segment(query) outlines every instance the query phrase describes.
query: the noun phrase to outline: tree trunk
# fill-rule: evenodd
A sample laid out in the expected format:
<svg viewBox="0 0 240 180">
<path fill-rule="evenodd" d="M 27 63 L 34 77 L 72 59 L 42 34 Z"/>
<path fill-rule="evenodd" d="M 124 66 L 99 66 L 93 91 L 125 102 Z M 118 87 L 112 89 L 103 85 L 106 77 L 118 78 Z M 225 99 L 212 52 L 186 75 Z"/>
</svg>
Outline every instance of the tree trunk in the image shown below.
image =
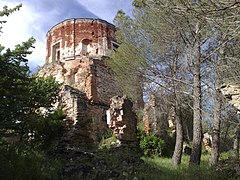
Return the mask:
<svg viewBox="0 0 240 180">
<path fill-rule="evenodd" d="M 240 139 L 240 124 L 236 126 L 235 133 L 234 148 L 234 153 L 236 158 L 239 159 L 239 155 L 240 141 L 239 143 Z"/>
<path fill-rule="evenodd" d="M 212 141 L 211 157 L 210 162 L 211 165 L 216 165 L 218 161 L 219 157 L 220 139 L 220 130 L 221 118 L 220 120 L 221 112 L 221 102 L 220 97 L 221 95 L 219 91 L 217 90 L 216 89 L 215 95 L 214 112 L 213 128 Z M 217 85 L 219 84 L 217 83 L 216 83 Z"/>
<path fill-rule="evenodd" d="M 193 113 L 193 136 L 192 151 L 190 157 L 189 166 L 194 165 L 198 165 L 200 164 L 202 143 L 202 122 L 201 101 L 201 79 L 200 70 L 201 66 L 200 53 L 200 38 L 198 34 L 198 26 L 196 29 L 196 33 L 195 42 L 193 46 L 193 64 L 194 68 L 193 75 L 194 73 L 193 86 Z"/>
<path fill-rule="evenodd" d="M 175 146 L 174 153 L 172 157 L 172 164 L 175 166 L 180 164 L 181 162 L 183 147 L 183 139 L 184 141 L 183 132 L 183 125 L 181 113 L 180 103 L 179 88 L 179 84 L 174 81 L 173 80 L 173 84 L 175 99 L 175 103 L 174 107 L 175 113 L 176 133 L 176 141 Z M 173 66 L 172 77 L 173 75 L 174 79 L 177 79 L 177 68 L 178 56 L 177 54 L 175 60 L 174 58 Z"/>
<path fill-rule="evenodd" d="M 181 110 L 179 106 L 179 104 L 180 103 L 176 102 L 175 107 L 175 115 L 176 131 L 176 141 L 175 146 L 174 153 L 172 157 L 172 164 L 175 166 L 180 164 L 181 162 L 182 153 L 183 147 L 183 127 L 181 115 Z"/>
</svg>

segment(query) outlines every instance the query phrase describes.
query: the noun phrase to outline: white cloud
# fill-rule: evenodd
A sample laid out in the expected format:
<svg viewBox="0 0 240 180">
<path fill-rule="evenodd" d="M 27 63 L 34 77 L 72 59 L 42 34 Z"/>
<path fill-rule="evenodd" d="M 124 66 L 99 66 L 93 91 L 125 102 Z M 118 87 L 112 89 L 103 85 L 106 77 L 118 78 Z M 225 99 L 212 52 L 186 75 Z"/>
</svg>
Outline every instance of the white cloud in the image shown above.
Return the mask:
<svg viewBox="0 0 240 180">
<path fill-rule="evenodd" d="M 38 27 L 36 21 L 37 23 L 41 16 L 37 13 L 32 10 L 28 5 L 24 5 L 20 10 L 15 12 L 9 16 L 8 17 L 4 17 L 4 20 L 7 20 L 7 23 L 3 24 L 3 30 L 2 28 L 3 33 L 0 37 L 0 42 L 3 46 L 7 48 L 11 48 L 11 49 L 15 47 L 15 45 L 20 44 L 25 41 L 29 39 L 30 37 L 38 35 L 40 37 L 42 36 L 41 31 Z M 33 51 L 32 55 L 28 55 L 29 63 L 32 65 L 43 65 L 45 57 L 45 44 L 44 40 L 40 41 L 38 39 L 34 47 L 36 47 Z M 14 7 L 20 3 L 15 2 L 9 3 L 11 2 L 4 2 L 4 5 L 6 5 L 9 7 Z"/>
</svg>

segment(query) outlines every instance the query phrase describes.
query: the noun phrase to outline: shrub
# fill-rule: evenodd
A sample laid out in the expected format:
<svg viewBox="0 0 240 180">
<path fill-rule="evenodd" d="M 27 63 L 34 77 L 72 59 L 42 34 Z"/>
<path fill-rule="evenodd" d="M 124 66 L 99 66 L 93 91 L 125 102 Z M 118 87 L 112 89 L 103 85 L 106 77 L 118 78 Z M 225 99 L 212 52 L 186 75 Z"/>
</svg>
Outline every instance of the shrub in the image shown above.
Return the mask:
<svg viewBox="0 0 240 180">
<path fill-rule="evenodd" d="M 111 147 L 112 143 L 116 142 L 117 140 L 115 136 L 113 134 L 112 130 L 108 130 L 110 131 L 107 131 L 104 133 L 103 134 L 101 137 L 101 140 L 99 144 L 99 149 L 107 148 L 108 149 Z"/>
<path fill-rule="evenodd" d="M 160 156 L 162 155 L 165 144 L 164 140 L 162 140 L 157 137 L 153 135 L 148 135 L 146 136 L 142 136 L 140 140 L 140 148 L 142 149 L 145 156 L 154 156 L 152 155 Z"/>
<path fill-rule="evenodd" d="M 28 129 L 29 129 L 32 135 L 30 139 L 29 134 L 30 133 L 26 133 L 26 138 L 32 141 L 30 141 L 33 146 L 38 147 L 39 147 L 45 150 L 50 149 L 54 142 L 62 136 L 63 132 L 63 121 L 64 115 L 62 110 L 60 109 L 59 109 L 54 110 L 54 111 L 43 116 L 42 115 L 32 116 L 31 121 L 29 121 L 29 125 Z"/>
</svg>

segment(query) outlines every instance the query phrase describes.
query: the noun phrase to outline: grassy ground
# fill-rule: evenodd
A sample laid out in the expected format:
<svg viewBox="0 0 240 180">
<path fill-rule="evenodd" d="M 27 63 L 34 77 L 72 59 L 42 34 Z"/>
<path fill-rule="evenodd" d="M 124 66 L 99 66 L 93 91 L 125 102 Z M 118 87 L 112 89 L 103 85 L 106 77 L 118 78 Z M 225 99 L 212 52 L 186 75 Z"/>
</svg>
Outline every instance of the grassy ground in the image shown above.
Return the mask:
<svg viewBox="0 0 240 180">
<path fill-rule="evenodd" d="M 209 167 L 208 163 L 210 156 L 208 155 L 202 155 L 202 159 L 200 167 L 195 167 L 189 168 L 188 166 L 189 156 L 184 155 L 182 159 L 182 162 L 180 166 L 176 167 L 172 166 L 170 158 L 160 158 L 162 157 L 146 158 L 147 157 L 142 158 L 149 166 L 149 169 L 145 164 L 145 167 L 142 167 L 141 175 L 144 179 L 159 180 L 183 180 L 196 180 L 206 180 L 210 180 L 219 179 L 213 170 Z M 155 167 L 155 170 L 152 169 L 154 168 L 150 168 L 150 167 Z"/>
</svg>

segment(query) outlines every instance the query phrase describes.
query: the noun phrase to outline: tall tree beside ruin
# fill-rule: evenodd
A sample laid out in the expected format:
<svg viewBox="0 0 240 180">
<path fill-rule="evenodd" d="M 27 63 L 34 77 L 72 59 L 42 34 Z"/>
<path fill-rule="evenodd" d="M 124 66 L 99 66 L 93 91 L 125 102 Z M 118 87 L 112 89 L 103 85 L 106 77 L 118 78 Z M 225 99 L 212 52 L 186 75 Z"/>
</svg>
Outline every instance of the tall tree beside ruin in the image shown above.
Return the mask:
<svg viewBox="0 0 240 180">
<path fill-rule="evenodd" d="M 173 164 L 175 165 L 180 164 L 181 160 L 183 143 L 183 129 L 180 104 L 181 106 L 181 97 L 182 95 L 181 90 L 183 91 L 191 87 L 188 76 L 187 68 L 183 65 L 181 68 L 180 65 L 185 63 L 181 58 L 181 52 L 184 51 L 183 45 L 184 43 L 180 37 L 180 35 L 177 31 L 173 32 L 172 29 L 174 27 L 176 19 L 168 14 L 164 5 L 159 10 L 159 6 L 155 4 L 147 4 L 138 1 L 134 1 L 134 13 L 136 19 L 132 20 L 121 11 L 116 16 L 115 22 L 120 31 L 118 31 L 118 40 L 121 44 L 117 51 L 113 56 L 109 64 L 113 68 L 123 87 L 134 85 L 130 81 L 134 80 L 134 76 L 140 74 L 145 85 L 145 89 L 150 93 L 164 90 L 168 94 L 176 98 L 171 101 L 165 101 L 166 105 L 169 104 L 175 108 L 175 116 L 177 131 L 176 136 L 176 144 L 173 159 Z M 159 20 L 159 13 L 162 17 L 160 22 Z M 175 20 L 169 22 L 171 18 Z M 159 28 L 164 26 L 164 30 Z M 132 78 L 126 78 L 130 76 Z M 123 69 L 124 66 L 125 72 Z"/>
<path fill-rule="evenodd" d="M 211 157 L 210 164 L 212 165 L 216 165 L 218 161 L 219 157 L 220 149 L 220 133 L 221 115 L 221 95 L 219 91 L 217 90 L 215 91 L 214 102 L 214 110 L 213 125 L 212 142 Z"/>
<path fill-rule="evenodd" d="M 192 89 L 193 99 L 193 145 L 192 153 L 190 158 L 189 165 L 200 164 L 201 154 L 202 126 L 202 91 L 201 91 L 203 71 L 202 70 L 202 63 L 212 56 L 218 51 L 220 46 L 211 45 L 211 42 L 215 41 L 216 37 L 216 28 L 218 28 L 217 34 L 219 33 L 236 35 L 237 28 L 234 29 L 232 25 L 228 27 L 224 26 L 225 22 L 230 20 L 227 18 L 223 20 L 219 16 L 223 17 L 227 15 L 227 12 L 239 7 L 239 2 L 233 1 L 212 1 L 208 0 L 202 1 L 178 1 L 136 0 L 133 2 L 134 8 L 134 17 L 126 30 L 123 25 L 119 26 L 121 37 L 120 47 L 114 55 L 112 59 L 113 65 L 112 67 L 119 77 L 127 77 L 128 72 L 134 73 L 137 72 L 143 74 L 144 80 L 146 87 L 164 87 L 171 91 L 173 89 L 166 86 L 172 80 L 190 85 L 188 92 Z M 189 73 L 186 78 L 175 79 L 169 75 L 168 65 L 172 62 L 171 54 L 177 49 L 179 51 L 180 69 L 185 65 Z M 121 65 L 132 69 L 126 73 L 119 70 Z M 204 48 L 210 45 L 212 46 L 209 51 Z M 227 39 L 223 44 L 227 43 L 231 39 Z M 181 93 L 187 92 L 180 89 Z M 235 22 L 232 19 L 230 24 Z M 120 21 L 118 25 L 125 21 Z M 125 56 L 124 60 L 120 58 Z"/>
<path fill-rule="evenodd" d="M 230 2 L 219 1 L 214 1 L 213 4 L 215 8 L 211 11 L 218 11 L 217 18 L 215 14 L 213 18 L 209 19 L 209 23 L 211 23 L 214 30 L 215 31 L 213 37 L 215 41 L 213 47 L 210 47 L 210 53 L 206 59 L 209 60 L 212 65 L 212 70 L 214 82 L 213 84 L 214 100 L 213 111 L 214 109 L 213 118 L 213 126 L 212 143 L 212 147 L 210 163 L 212 165 L 216 165 L 218 161 L 219 157 L 220 149 L 221 118 L 221 114 L 222 96 L 219 90 L 220 86 L 224 84 L 239 82 L 239 71 L 240 67 L 239 60 L 239 44 L 239 39 L 240 29 L 239 31 L 240 24 L 238 23 L 240 18 L 240 6 L 239 2 L 232 1 Z"/>
<path fill-rule="evenodd" d="M 184 133 L 183 126 L 183 122 L 181 112 L 181 104 L 180 96 L 178 88 L 180 84 L 174 81 L 173 82 L 173 89 L 175 97 L 175 102 L 174 106 L 175 112 L 176 133 L 176 140 L 174 152 L 172 158 L 172 164 L 175 165 L 175 166 L 180 164 L 183 150 Z M 173 63 L 173 68 L 172 77 L 175 79 L 177 79 L 177 61 L 175 58 L 175 60 Z"/>
</svg>

